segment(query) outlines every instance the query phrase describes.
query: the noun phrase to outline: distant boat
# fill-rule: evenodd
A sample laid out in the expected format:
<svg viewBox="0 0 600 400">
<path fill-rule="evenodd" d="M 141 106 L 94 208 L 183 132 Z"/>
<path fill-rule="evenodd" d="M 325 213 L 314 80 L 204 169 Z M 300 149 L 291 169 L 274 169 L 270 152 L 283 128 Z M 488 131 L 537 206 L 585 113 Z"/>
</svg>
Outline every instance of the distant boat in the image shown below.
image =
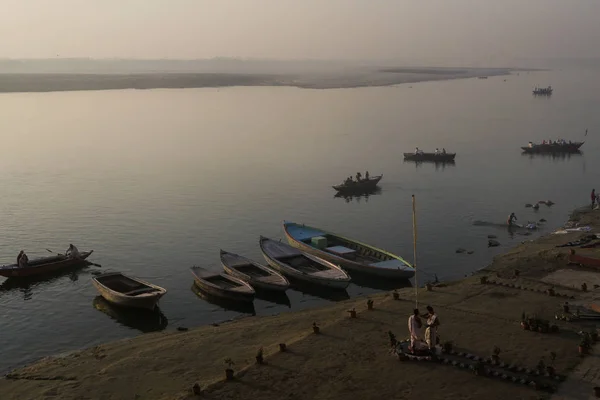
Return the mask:
<svg viewBox="0 0 600 400">
<path fill-rule="evenodd" d="M 250 302 L 254 301 L 255 292 L 253 288 L 247 283 L 240 279 L 223 273 L 217 273 L 209 271 L 199 267 L 192 267 L 191 271 L 194 277 L 195 285 L 209 295 L 233 301 Z"/>
<path fill-rule="evenodd" d="M 138 278 L 127 276 L 119 272 L 112 272 L 99 275 L 92 278 L 92 282 L 102 297 L 109 302 L 119 306 L 154 310 L 158 302 L 167 292 L 164 288 L 144 281 Z"/>
<path fill-rule="evenodd" d="M 287 277 L 314 284 L 340 289 L 344 289 L 350 284 L 350 278 L 346 272 L 336 265 L 330 262 L 303 252 L 285 243 L 260 236 L 260 243 L 261 252 L 270 266 L 277 270 Z"/>
<path fill-rule="evenodd" d="M 240 279 L 249 284 L 256 289 L 280 291 L 285 291 L 289 286 L 288 280 L 283 276 L 277 272 L 252 260 L 236 254 L 220 250 L 220 258 L 224 269 L 227 274 Z"/>
<path fill-rule="evenodd" d="M 288 241 L 292 246 L 338 265 L 351 272 L 356 272 L 380 277 L 402 279 L 407 279 L 414 276 L 415 270 L 410 264 L 400 257 L 381 249 L 324 230 L 290 222 L 284 221 L 283 226 L 284 232 Z"/>
<path fill-rule="evenodd" d="M 66 255 L 60 254 L 29 260 L 26 266 L 22 267 L 15 264 L 0 266 L 0 276 L 9 277 L 28 277 L 47 274 L 55 272 L 82 264 L 84 264 L 86 259 L 93 253 L 93 250 L 80 253 L 80 258 L 71 258 Z"/>
<path fill-rule="evenodd" d="M 549 86 L 545 88 L 535 87 L 533 90 L 533 95 L 543 95 L 547 96 L 552 95 L 553 91 L 553 87 Z"/>
<path fill-rule="evenodd" d="M 479 76 L 478 79 L 488 79 L 488 77 L 486 76 Z"/>
<path fill-rule="evenodd" d="M 558 142 L 536 144 L 531 142 L 525 147 L 521 147 L 524 153 L 577 153 L 584 142 L 576 142 L 556 141 Z"/>
<path fill-rule="evenodd" d="M 382 179 L 383 175 L 378 175 L 380 176 L 375 176 L 368 179 L 362 179 L 359 181 L 354 180 L 345 182 L 341 184 L 332 186 L 335 190 L 341 193 L 361 193 L 371 191 L 376 189 L 378 183 Z"/>
<path fill-rule="evenodd" d="M 454 161 L 456 154 L 457 153 L 416 153 L 403 153 L 405 160 L 412 161 L 419 161 L 442 162 L 447 162 L 449 163 Z"/>
</svg>

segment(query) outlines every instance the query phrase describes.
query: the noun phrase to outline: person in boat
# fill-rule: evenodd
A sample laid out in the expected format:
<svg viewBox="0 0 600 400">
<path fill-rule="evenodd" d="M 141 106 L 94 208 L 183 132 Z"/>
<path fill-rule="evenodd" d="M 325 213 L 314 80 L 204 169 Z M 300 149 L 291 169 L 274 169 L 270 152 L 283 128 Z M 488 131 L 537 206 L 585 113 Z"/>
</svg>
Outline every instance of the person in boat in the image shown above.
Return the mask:
<svg viewBox="0 0 600 400">
<path fill-rule="evenodd" d="M 533 143 L 531 141 L 528 143 L 528 147 L 531 148 L 533 147 Z"/>
<path fill-rule="evenodd" d="M 357 172 L 356 175 L 356 181 L 359 182 L 361 181 L 362 175 L 360 172 Z"/>
<path fill-rule="evenodd" d="M 21 250 L 18 255 L 16 265 L 19 266 L 20 266 L 20 260 L 24 253 L 24 252 L 25 251 Z"/>
<path fill-rule="evenodd" d="M 428 346 L 430 350 L 433 350 L 438 343 L 439 339 L 438 334 L 438 328 L 440 324 L 439 319 L 432 306 L 427 306 L 428 313 L 423 317 L 427 318 L 425 336 L 426 341 Z"/>
<path fill-rule="evenodd" d="M 443 155 L 447 154 L 445 148 L 442 149 L 442 154 L 445 154 Z"/>
<path fill-rule="evenodd" d="M 80 259 L 81 257 L 79 250 L 72 244 L 70 244 L 69 247 L 65 253 L 65 255 L 71 259 Z"/>
<path fill-rule="evenodd" d="M 435 155 L 439 155 L 440 153 L 439 149 L 437 147 L 435 150 L 435 154 L 434 152 Z"/>
<path fill-rule="evenodd" d="M 18 258 L 18 266 L 22 268 L 27 267 L 28 263 L 28 258 L 25 252 L 23 251 L 21 251 L 22 255 L 21 253 L 19 260 Z"/>
<path fill-rule="evenodd" d="M 508 226 L 514 226 L 517 219 L 517 218 L 514 212 L 512 212 L 509 216 L 507 222 Z"/>
<path fill-rule="evenodd" d="M 368 180 L 369 180 L 369 178 L 370 176 L 368 171 L 366 171 L 365 175 L 365 179 Z"/>
<path fill-rule="evenodd" d="M 419 315 L 419 310 L 414 308 L 413 315 L 409 316 L 408 323 L 408 327 L 410 335 L 410 345 L 409 350 L 413 353 L 417 352 L 417 351 L 426 349 L 427 347 L 422 338 L 422 321 Z"/>
</svg>

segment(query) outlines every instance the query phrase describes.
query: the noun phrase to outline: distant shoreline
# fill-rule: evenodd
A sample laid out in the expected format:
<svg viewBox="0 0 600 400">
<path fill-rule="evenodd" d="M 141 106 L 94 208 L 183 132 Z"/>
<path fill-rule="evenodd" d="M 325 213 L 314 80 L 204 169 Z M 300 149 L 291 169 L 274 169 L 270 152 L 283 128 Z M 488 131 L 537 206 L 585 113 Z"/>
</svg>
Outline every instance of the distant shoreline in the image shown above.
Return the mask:
<svg viewBox="0 0 600 400">
<path fill-rule="evenodd" d="M 130 73 L 123 74 L 51 73 L 8 73 L 0 74 L 0 93 L 78 91 L 102 90 L 211 88 L 241 86 L 284 86 L 311 89 L 334 89 L 385 86 L 430 81 L 471 78 L 485 76 L 507 75 L 520 69 L 498 68 L 388 68 L 357 69 L 321 73 L 313 72 L 304 74 L 242 73 Z"/>
</svg>

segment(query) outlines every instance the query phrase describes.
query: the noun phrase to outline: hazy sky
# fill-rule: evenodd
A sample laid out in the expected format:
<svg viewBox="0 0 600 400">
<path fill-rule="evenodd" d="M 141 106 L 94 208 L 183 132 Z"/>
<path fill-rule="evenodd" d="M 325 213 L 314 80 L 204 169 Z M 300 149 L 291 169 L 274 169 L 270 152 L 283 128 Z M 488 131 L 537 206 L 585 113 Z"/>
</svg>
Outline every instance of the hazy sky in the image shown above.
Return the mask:
<svg viewBox="0 0 600 400">
<path fill-rule="evenodd" d="M 183 58 L 242 57 L 292 59 L 305 58 L 328 59 L 375 59 L 448 58 L 497 62 L 523 57 L 600 57 L 600 0 L 0 0 L 0 58 L 39 58 L 62 57 Z"/>
</svg>

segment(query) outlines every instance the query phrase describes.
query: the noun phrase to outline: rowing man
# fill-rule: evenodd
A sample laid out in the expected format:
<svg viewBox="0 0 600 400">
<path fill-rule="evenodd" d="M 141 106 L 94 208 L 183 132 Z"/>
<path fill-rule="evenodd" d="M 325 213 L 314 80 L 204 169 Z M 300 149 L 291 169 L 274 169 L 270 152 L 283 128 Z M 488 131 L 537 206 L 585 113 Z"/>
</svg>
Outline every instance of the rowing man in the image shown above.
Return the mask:
<svg viewBox="0 0 600 400">
<path fill-rule="evenodd" d="M 510 214 L 507 221 L 508 226 L 514 226 L 517 219 L 517 218 L 514 212 Z"/>
<path fill-rule="evenodd" d="M 81 258 L 80 251 L 79 253 L 78 249 L 72 244 L 71 243 L 65 254 L 70 258 L 73 259 L 77 259 Z"/>
</svg>

